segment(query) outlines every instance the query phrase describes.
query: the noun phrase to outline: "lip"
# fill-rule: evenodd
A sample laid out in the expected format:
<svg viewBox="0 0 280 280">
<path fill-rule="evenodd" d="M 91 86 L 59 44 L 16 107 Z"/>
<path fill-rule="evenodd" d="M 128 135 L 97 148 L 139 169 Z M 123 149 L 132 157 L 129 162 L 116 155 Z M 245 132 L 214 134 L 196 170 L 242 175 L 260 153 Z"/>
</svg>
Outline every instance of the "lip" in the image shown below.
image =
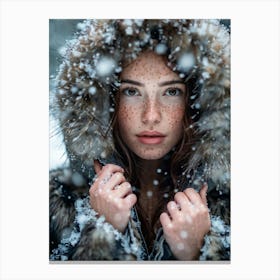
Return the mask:
<svg viewBox="0 0 280 280">
<path fill-rule="evenodd" d="M 165 137 L 166 137 L 165 135 L 159 132 L 155 131 L 144 131 L 136 135 L 139 141 L 144 144 L 148 144 L 152 145 L 155 144 L 159 144 L 163 142 Z"/>
</svg>

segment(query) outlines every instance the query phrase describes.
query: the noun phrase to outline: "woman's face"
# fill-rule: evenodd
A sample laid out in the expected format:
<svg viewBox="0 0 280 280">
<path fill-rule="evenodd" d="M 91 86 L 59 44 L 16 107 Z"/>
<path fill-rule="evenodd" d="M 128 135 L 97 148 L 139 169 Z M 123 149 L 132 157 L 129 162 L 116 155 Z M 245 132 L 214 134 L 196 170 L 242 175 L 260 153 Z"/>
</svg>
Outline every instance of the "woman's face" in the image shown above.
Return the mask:
<svg viewBox="0 0 280 280">
<path fill-rule="evenodd" d="M 170 151 L 178 142 L 181 139 L 183 131 L 183 120 L 185 112 L 185 108 L 186 90 L 185 85 L 178 75 L 168 68 L 163 58 L 153 52 L 149 51 L 142 54 L 133 62 L 123 69 L 121 76 L 121 80 L 119 104 L 119 109 L 117 113 L 117 119 L 122 139 L 131 151 L 143 159 L 150 160 L 160 159 Z"/>
</svg>

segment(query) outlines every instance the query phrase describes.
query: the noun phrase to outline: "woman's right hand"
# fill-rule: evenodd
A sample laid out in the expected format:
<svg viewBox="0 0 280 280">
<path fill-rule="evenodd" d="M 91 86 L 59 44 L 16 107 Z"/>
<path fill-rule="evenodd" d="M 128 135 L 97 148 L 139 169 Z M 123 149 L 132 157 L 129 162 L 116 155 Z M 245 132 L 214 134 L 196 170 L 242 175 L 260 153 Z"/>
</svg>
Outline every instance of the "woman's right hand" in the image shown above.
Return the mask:
<svg viewBox="0 0 280 280">
<path fill-rule="evenodd" d="M 127 182 L 123 174 L 124 170 L 120 166 L 112 164 L 108 164 L 102 167 L 102 166 L 96 159 L 94 162 L 94 167 L 97 177 L 89 191 L 90 197 L 90 202 L 91 206 L 100 216 L 102 215 L 105 217 L 106 221 L 113 225 L 115 228 L 121 232 L 124 232 L 129 220 L 131 208 L 135 205 L 137 199 L 136 195 L 132 193 L 132 189 L 130 183 Z"/>
</svg>

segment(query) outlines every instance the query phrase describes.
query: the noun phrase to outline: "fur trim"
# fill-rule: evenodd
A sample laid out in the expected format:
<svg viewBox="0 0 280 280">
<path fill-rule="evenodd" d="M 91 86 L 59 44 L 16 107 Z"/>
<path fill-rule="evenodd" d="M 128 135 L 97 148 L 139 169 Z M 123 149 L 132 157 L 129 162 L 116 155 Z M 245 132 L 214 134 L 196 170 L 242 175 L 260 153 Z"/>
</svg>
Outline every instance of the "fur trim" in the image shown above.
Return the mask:
<svg viewBox="0 0 280 280">
<path fill-rule="evenodd" d="M 216 185 L 225 188 L 229 188 L 230 160 L 230 151 L 229 147 L 230 137 L 230 105 L 229 101 L 230 83 L 230 43 L 228 31 L 216 20 L 87 20 L 80 24 L 80 29 L 75 38 L 67 43 L 64 59 L 56 78 L 56 87 L 52 111 L 59 120 L 70 161 L 80 160 L 90 166 L 94 158 L 107 157 L 114 149 L 111 133 L 106 134 L 111 117 L 109 112 L 114 110 L 110 103 L 110 92 L 118 86 L 118 75 L 125 63 L 132 61 L 142 50 L 151 49 L 163 55 L 168 50 L 169 67 L 187 79 L 192 76 L 196 76 L 197 84 L 192 93 L 193 106 L 199 113 L 199 117 L 192 125 L 198 140 L 194 145 L 190 160 L 185 167 L 187 174 L 198 167 L 200 163 L 204 163 L 203 172 L 204 180 L 212 179 Z"/>
<path fill-rule="evenodd" d="M 219 217 L 215 216 L 211 216 L 211 226 L 210 233 L 205 236 L 204 240 L 204 244 L 201 250 L 200 260 L 229 260 L 230 258 L 230 230 L 229 226 L 225 224 L 223 220 Z"/>
<path fill-rule="evenodd" d="M 63 237 L 57 249 L 53 250 L 51 257 L 51 260 L 61 259 L 62 260 L 68 260 L 69 256 L 73 260 L 112 260 L 116 259 L 121 260 L 136 260 L 141 254 L 141 248 L 134 237 L 132 229 L 128 227 L 128 233 L 124 234 L 121 233 L 110 224 L 106 222 L 104 216 L 98 217 L 98 215 L 90 206 L 88 197 L 83 199 L 77 199 L 75 202 L 75 206 L 76 214 L 74 222 L 75 226 L 68 236 Z"/>
</svg>

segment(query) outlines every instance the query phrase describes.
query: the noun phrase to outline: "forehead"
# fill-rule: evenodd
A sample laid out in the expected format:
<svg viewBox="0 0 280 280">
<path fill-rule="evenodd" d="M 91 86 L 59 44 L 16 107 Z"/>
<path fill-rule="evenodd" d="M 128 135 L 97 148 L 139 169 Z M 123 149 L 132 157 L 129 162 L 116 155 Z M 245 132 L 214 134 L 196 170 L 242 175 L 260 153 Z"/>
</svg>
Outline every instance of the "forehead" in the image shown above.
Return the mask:
<svg viewBox="0 0 280 280">
<path fill-rule="evenodd" d="M 121 74 L 121 78 L 133 79 L 139 81 L 145 81 L 151 79 L 164 80 L 167 78 L 179 78 L 178 74 L 172 71 L 167 65 L 167 60 L 163 57 L 151 51 L 148 51 L 143 53 L 135 60 L 124 68 Z"/>
</svg>

